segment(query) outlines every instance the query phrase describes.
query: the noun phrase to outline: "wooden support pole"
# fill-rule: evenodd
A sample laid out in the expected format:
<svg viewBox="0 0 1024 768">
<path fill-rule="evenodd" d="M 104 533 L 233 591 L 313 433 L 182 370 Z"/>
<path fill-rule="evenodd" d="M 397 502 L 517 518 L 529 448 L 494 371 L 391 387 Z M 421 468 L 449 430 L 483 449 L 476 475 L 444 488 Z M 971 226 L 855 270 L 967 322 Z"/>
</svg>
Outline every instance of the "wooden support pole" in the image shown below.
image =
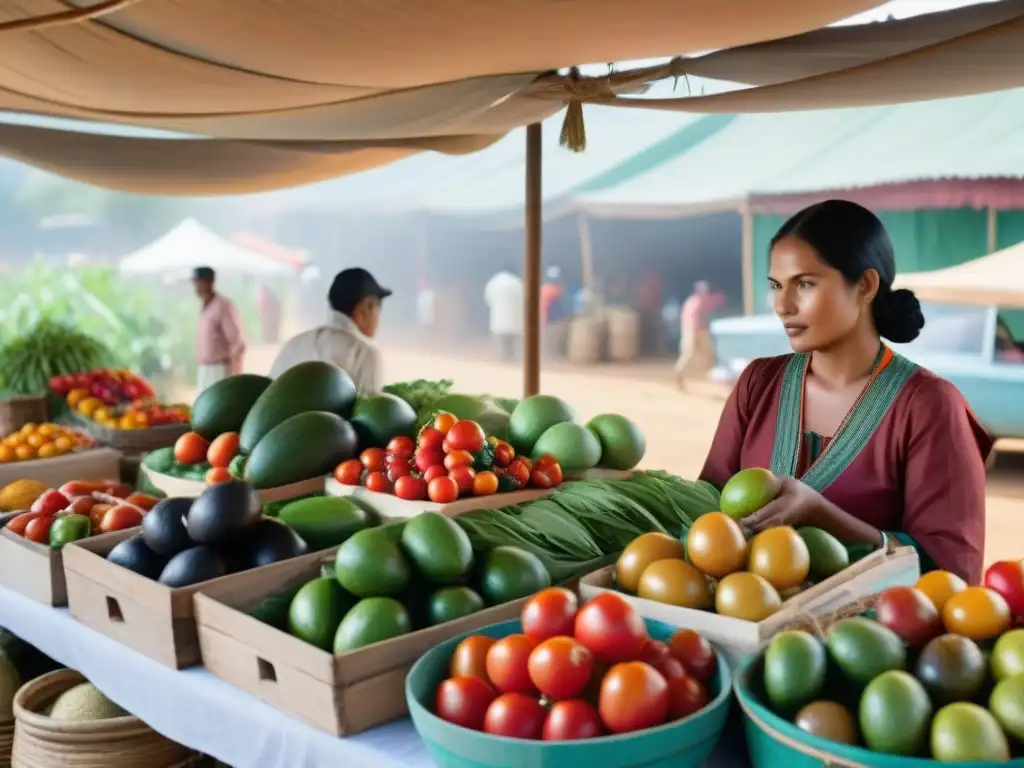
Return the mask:
<svg viewBox="0 0 1024 768">
<path fill-rule="evenodd" d="M 525 214 L 525 247 L 523 272 L 524 290 L 524 348 L 523 391 L 524 397 L 540 393 L 541 329 L 540 306 L 542 259 L 542 141 L 541 124 L 535 123 L 526 127 Z"/>
</svg>

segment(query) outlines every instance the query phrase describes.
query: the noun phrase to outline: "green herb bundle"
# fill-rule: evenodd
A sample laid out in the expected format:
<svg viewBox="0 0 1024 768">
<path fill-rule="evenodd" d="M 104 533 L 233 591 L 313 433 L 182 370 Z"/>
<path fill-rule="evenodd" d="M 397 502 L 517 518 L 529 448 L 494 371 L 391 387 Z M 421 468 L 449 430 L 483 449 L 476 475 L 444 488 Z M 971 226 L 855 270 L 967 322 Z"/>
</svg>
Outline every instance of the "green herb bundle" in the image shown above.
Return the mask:
<svg viewBox="0 0 1024 768">
<path fill-rule="evenodd" d="M 19 336 L 0 346 L 0 389 L 9 395 L 39 396 L 48 393 L 49 380 L 55 376 L 69 375 L 107 367 L 115 367 L 119 362 L 117 355 L 102 343 L 72 327 L 56 321 L 43 319 Z"/>
<path fill-rule="evenodd" d="M 422 379 L 409 382 L 400 382 L 384 386 L 382 391 L 396 396 L 406 401 L 418 413 L 430 408 L 433 404 L 446 395 L 450 393 L 453 382 L 449 380 L 427 380 Z"/>
</svg>

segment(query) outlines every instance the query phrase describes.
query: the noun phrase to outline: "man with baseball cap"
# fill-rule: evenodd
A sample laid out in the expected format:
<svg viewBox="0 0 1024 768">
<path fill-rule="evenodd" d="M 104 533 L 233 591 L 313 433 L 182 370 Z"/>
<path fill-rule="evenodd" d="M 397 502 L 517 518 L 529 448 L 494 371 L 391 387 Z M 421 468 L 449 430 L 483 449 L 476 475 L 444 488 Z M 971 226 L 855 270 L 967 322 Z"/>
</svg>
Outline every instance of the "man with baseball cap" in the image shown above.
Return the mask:
<svg viewBox="0 0 1024 768">
<path fill-rule="evenodd" d="M 275 378 L 293 365 L 312 360 L 320 360 L 332 363 L 348 372 L 360 394 L 378 394 L 383 384 L 382 357 L 379 349 L 372 340 L 379 325 L 383 299 L 391 295 L 391 291 L 381 286 L 369 272 L 361 268 L 352 268 L 341 271 L 335 276 L 327 297 L 331 312 L 327 325 L 299 334 L 286 343 L 272 366 L 271 377 Z"/>
<path fill-rule="evenodd" d="M 244 354 L 246 347 L 238 311 L 231 301 L 215 290 L 215 271 L 209 266 L 200 266 L 194 270 L 192 279 L 196 294 L 202 303 L 197 333 L 197 393 L 226 377 L 242 372 Z"/>
</svg>

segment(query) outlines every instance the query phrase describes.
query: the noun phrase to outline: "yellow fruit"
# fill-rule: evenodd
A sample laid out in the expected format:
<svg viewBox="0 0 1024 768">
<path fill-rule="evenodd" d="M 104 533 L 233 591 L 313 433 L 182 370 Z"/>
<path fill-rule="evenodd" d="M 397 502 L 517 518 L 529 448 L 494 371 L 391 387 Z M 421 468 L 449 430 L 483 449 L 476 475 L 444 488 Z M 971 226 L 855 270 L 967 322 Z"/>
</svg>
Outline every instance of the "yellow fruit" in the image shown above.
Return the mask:
<svg viewBox="0 0 1024 768">
<path fill-rule="evenodd" d="M 1009 606 L 1000 594 L 986 587 L 974 586 L 956 593 L 949 598 L 943 607 L 941 614 L 946 631 L 977 641 L 982 641 L 999 637 L 1012 626 L 1012 616 Z"/>
<path fill-rule="evenodd" d="M 741 528 L 733 519 L 720 512 L 711 512 L 698 517 L 687 534 L 686 543 L 686 550 L 690 562 L 704 573 L 716 578 L 721 578 L 742 569 L 746 563 L 748 550 L 746 541 Z"/>
<path fill-rule="evenodd" d="M 694 609 L 709 609 L 712 603 L 707 579 L 698 569 L 681 559 L 665 559 L 649 564 L 641 575 L 637 591 L 638 597 L 662 603 Z"/>
<path fill-rule="evenodd" d="M 10 483 L 0 490 L 0 510 L 9 511 L 28 509 L 47 489 L 47 485 L 34 479 L 20 479 Z M 8 462 L 14 458 L 14 450 L 5 446 L 4 448 L 8 455 Z"/>
<path fill-rule="evenodd" d="M 34 458 L 36 454 L 36 451 L 34 447 L 27 445 L 20 445 L 15 448 L 15 454 L 18 460 L 29 460 Z"/>
<path fill-rule="evenodd" d="M 102 407 L 98 408 L 93 412 L 92 417 L 95 421 L 102 423 L 110 419 L 111 415 L 109 409 Z"/>
<path fill-rule="evenodd" d="M 966 590 L 968 586 L 966 582 L 958 576 L 946 571 L 937 570 L 923 574 L 915 586 L 917 589 L 925 594 L 933 603 L 937 610 L 941 613 L 947 601 L 955 594 Z"/>
<path fill-rule="evenodd" d="M 117 427 L 124 430 L 130 430 L 135 428 L 135 424 L 131 416 L 126 415 L 121 418 L 118 422 Z"/>
<path fill-rule="evenodd" d="M 781 607 L 781 598 L 769 582 L 760 576 L 747 572 L 735 572 L 722 579 L 717 588 L 715 602 L 716 612 L 721 615 L 753 622 L 759 622 L 771 615 Z"/>
<path fill-rule="evenodd" d="M 684 560 L 685 554 L 684 547 L 678 539 L 663 533 L 651 532 L 637 537 L 624 550 L 618 560 L 616 568 L 616 580 L 619 588 L 630 593 L 636 593 L 639 585 L 641 576 L 649 565 L 659 560 L 672 559 Z"/>
<path fill-rule="evenodd" d="M 71 438 L 62 435 L 54 441 L 54 445 L 60 455 L 71 451 L 74 446 L 74 442 Z"/>
<path fill-rule="evenodd" d="M 767 529 L 756 535 L 750 544 L 748 570 L 764 578 L 777 590 L 788 590 L 800 586 L 808 577 L 810 566 L 810 557 L 808 548 L 796 530 L 787 525 Z"/>
<path fill-rule="evenodd" d="M 53 437 L 60 433 L 60 426 L 50 423 L 44 423 L 37 428 L 37 433 L 45 437 Z"/>
<path fill-rule="evenodd" d="M 38 427 L 35 423 L 30 422 L 23 425 L 20 431 L 22 434 L 29 435 L 35 432 Z"/>
<path fill-rule="evenodd" d="M 52 458 L 58 455 L 58 451 L 54 443 L 50 442 L 51 443 L 44 443 L 38 447 L 37 457 L 41 459 Z"/>
<path fill-rule="evenodd" d="M 35 432 L 28 435 L 26 439 L 27 444 L 33 447 L 38 448 L 48 441 L 46 437 L 38 432 Z"/>
<path fill-rule="evenodd" d="M 78 404 L 78 411 L 85 416 L 90 416 L 97 410 L 103 406 L 102 401 L 97 398 L 90 397 L 83 400 Z"/>
<path fill-rule="evenodd" d="M 17 447 L 25 444 L 26 436 L 20 433 L 14 433 L 6 437 L 3 441 L 5 445 L 12 447 Z"/>
<path fill-rule="evenodd" d="M 89 396 L 88 390 L 81 388 L 72 389 L 67 396 L 66 401 L 69 407 L 74 408 L 83 400 Z"/>
<path fill-rule="evenodd" d="M 0 444 L 0 463 L 6 463 L 11 461 L 14 457 L 14 452 L 12 448 L 8 446 Z"/>
<path fill-rule="evenodd" d="M 133 423 L 135 427 L 142 428 L 148 427 L 149 421 L 148 415 L 145 413 L 141 413 L 137 412 L 132 414 L 131 417 Z"/>
</svg>

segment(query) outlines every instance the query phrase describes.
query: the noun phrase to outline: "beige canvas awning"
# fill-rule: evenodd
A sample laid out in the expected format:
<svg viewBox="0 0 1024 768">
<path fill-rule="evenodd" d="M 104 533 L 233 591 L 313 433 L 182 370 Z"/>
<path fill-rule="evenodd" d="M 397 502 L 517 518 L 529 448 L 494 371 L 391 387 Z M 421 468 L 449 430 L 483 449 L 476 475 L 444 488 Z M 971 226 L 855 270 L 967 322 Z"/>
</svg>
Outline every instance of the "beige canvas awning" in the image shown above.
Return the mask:
<svg viewBox="0 0 1024 768">
<path fill-rule="evenodd" d="M 1024 242 L 994 253 L 956 266 L 938 270 L 900 275 L 896 282 L 896 287 L 912 289 L 923 300 L 944 303 L 972 305 L 995 306 L 1006 308 L 1024 308 Z"/>
</svg>

